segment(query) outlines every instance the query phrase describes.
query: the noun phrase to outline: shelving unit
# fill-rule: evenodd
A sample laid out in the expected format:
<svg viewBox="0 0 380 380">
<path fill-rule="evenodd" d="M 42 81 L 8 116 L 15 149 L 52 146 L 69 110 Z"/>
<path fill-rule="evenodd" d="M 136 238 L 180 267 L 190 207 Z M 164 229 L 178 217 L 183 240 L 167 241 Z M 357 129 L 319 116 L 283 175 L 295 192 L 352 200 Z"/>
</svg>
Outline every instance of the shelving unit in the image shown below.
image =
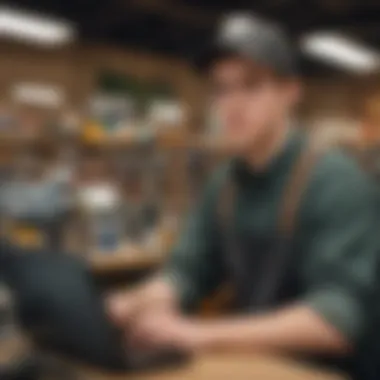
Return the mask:
<svg viewBox="0 0 380 380">
<path fill-rule="evenodd" d="M 117 160 L 119 155 L 127 154 L 132 150 L 146 147 L 151 152 L 159 152 L 165 155 L 168 163 L 165 174 L 165 191 L 163 204 L 180 217 L 189 206 L 189 180 L 186 166 L 189 153 L 192 151 L 212 153 L 215 148 L 206 138 L 184 132 L 187 128 L 164 129 L 151 137 L 150 141 L 143 140 L 137 135 L 130 134 L 123 138 L 110 137 L 95 140 L 87 139 L 81 135 L 66 137 L 47 135 L 25 138 L 13 135 L 0 134 L 0 146 L 3 152 L 2 157 L 8 159 L 28 148 L 35 150 L 47 150 L 54 153 L 63 148 L 68 147 L 74 151 L 95 151 L 102 157 L 109 159 Z M 163 243 L 154 248 L 136 244 L 123 245 L 114 252 L 97 251 L 86 254 L 93 273 L 103 276 L 111 276 L 115 272 L 147 271 L 158 267 L 165 259 L 170 250 L 170 246 L 175 238 L 173 231 L 163 233 Z"/>
</svg>

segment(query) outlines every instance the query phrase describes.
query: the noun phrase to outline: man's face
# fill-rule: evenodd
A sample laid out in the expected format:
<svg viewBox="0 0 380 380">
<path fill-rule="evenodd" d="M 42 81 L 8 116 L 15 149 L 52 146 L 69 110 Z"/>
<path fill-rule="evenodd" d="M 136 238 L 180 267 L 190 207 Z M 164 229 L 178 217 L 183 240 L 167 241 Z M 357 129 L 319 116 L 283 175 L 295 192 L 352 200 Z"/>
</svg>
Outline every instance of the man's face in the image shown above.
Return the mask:
<svg viewBox="0 0 380 380">
<path fill-rule="evenodd" d="M 255 145 L 260 143 L 261 139 L 269 134 L 275 133 L 280 123 L 284 123 L 297 98 L 295 83 L 288 80 L 283 80 L 276 78 L 268 71 L 245 60 L 236 58 L 229 58 L 218 62 L 211 69 L 211 82 L 213 93 L 213 101 L 212 106 L 216 117 L 222 128 L 222 139 L 234 154 L 245 154 Z"/>
</svg>

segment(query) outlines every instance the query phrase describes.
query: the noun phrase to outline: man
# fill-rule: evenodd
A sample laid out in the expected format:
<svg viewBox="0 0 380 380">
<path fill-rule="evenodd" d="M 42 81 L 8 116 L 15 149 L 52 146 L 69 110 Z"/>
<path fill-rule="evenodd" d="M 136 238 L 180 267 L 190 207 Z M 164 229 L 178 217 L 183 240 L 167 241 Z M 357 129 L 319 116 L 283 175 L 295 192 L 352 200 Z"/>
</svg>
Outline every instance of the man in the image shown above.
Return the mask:
<svg viewBox="0 0 380 380">
<path fill-rule="evenodd" d="M 291 122 L 299 94 L 295 62 L 285 35 L 275 27 L 246 14 L 237 24 L 235 19 L 227 20 L 214 49 L 207 58 L 207 67 L 213 91 L 213 106 L 223 128 L 222 133 L 234 157 L 229 164 L 215 173 L 164 269 L 158 275 L 128 293 L 115 296 L 109 300 L 110 313 L 116 323 L 129 328 L 136 344 L 152 346 L 170 345 L 187 350 L 238 350 L 339 357 L 349 356 L 366 330 L 368 314 L 366 300 L 371 292 L 375 277 L 377 213 L 375 207 L 375 194 L 370 182 L 354 161 L 339 152 L 327 153 L 317 161 L 308 178 L 308 184 L 299 206 L 296 230 L 287 244 L 291 254 L 286 271 L 287 280 L 281 282 L 275 305 L 261 309 L 249 303 L 257 290 L 255 279 L 263 276 L 262 263 L 269 257 L 274 260 L 278 237 L 277 225 L 281 202 L 291 173 L 307 141 L 303 136 L 292 129 Z M 181 308 L 192 307 L 223 283 L 226 278 L 244 279 L 245 284 L 235 283 L 241 308 L 236 316 L 204 321 L 189 317 L 180 312 Z M 227 245 L 217 210 L 226 181 L 232 181 L 236 189 L 234 224 L 240 241 L 240 252 L 232 252 Z M 240 259 L 240 273 L 233 278 L 233 263 Z"/>
</svg>

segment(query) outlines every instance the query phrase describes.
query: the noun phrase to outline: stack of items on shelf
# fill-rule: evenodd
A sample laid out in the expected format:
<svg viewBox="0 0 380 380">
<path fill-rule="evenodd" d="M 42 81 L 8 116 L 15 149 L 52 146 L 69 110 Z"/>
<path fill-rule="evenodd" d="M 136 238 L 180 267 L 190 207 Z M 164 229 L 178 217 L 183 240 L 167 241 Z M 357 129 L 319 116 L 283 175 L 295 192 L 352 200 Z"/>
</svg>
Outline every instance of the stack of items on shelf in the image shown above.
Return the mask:
<svg viewBox="0 0 380 380">
<path fill-rule="evenodd" d="M 69 176 L 64 173 L 45 163 L 45 158 L 39 150 L 20 153 L 15 159 L 12 173 L 7 180 L 3 182 L 0 192 L 0 205 L 4 232 L 6 236 L 12 243 L 26 247 L 38 247 L 43 246 L 49 249 L 56 250 L 62 245 L 64 228 L 69 214 L 73 206 L 70 195 Z"/>
<path fill-rule="evenodd" d="M 127 254 L 127 247 L 138 247 L 140 252 L 157 251 L 169 242 L 178 227 L 179 217 L 189 203 L 186 198 L 194 198 L 206 179 L 210 160 L 202 147 L 195 146 L 186 131 L 186 117 L 184 108 L 177 102 L 160 100 L 152 101 L 144 116 L 137 117 L 134 105 L 130 98 L 96 95 L 82 114 L 68 109 L 51 112 L 42 112 L 36 109 L 0 109 L 0 130 L 2 149 L 0 160 L 0 187 L 1 228 L 3 236 L 14 244 L 29 248 L 45 247 L 53 252 L 65 251 L 109 257 L 111 253 L 118 254 Z"/>
<path fill-rule="evenodd" d="M 148 168 L 144 163 L 149 161 L 147 157 L 136 162 L 139 166 L 133 167 L 133 158 L 122 152 L 116 156 L 117 160 L 96 150 L 95 152 L 86 152 L 68 163 L 62 162 L 47 162 L 35 151 L 17 155 L 11 176 L 6 180 L 4 179 L 0 191 L 0 204 L 4 233 L 13 243 L 25 247 L 43 247 L 56 251 L 68 246 L 83 251 L 93 250 L 110 252 L 116 250 L 125 242 L 142 243 L 153 233 L 159 218 L 158 205 L 159 199 L 154 200 L 148 195 L 156 195 L 155 186 L 150 179 Z M 123 159 L 129 165 L 118 172 L 116 163 L 122 164 Z M 68 238 L 74 243 L 81 239 L 81 244 L 66 244 Z"/>
</svg>

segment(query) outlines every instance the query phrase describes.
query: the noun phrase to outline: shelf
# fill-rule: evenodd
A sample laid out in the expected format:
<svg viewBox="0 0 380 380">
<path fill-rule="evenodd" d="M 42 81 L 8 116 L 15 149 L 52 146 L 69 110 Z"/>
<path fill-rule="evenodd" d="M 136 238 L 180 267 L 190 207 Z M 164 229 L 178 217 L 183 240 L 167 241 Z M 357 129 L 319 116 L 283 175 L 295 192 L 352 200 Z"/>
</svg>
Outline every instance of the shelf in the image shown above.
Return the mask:
<svg viewBox="0 0 380 380">
<path fill-rule="evenodd" d="M 80 137 L 58 137 L 46 136 L 28 137 L 12 136 L 4 134 L 0 134 L 0 147 L 15 150 L 20 148 L 35 147 L 49 149 L 56 149 L 64 144 L 71 144 L 75 147 L 82 148 L 93 148 L 103 150 L 112 150 L 123 149 L 133 147 L 143 146 L 151 143 L 156 147 L 162 149 L 187 149 L 214 150 L 218 150 L 217 145 L 202 136 L 196 136 L 178 133 L 163 133 L 151 139 L 142 139 L 136 136 L 120 137 L 113 137 L 91 140 L 87 140 Z"/>
<path fill-rule="evenodd" d="M 141 271 L 154 269 L 161 265 L 169 253 L 169 252 L 174 240 L 174 233 L 163 232 L 160 239 L 150 246 L 146 245 L 141 246 L 137 245 L 128 244 L 119 249 L 115 252 L 93 252 L 88 259 L 93 272 L 100 275 L 109 274 L 122 271 Z"/>
<path fill-rule="evenodd" d="M 132 247 L 121 250 L 114 253 L 109 253 L 105 252 L 92 254 L 89 260 L 92 271 L 97 274 L 107 274 L 120 271 L 137 271 L 153 269 L 157 267 L 163 262 L 165 255 L 163 252 L 151 252 L 146 249 L 137 247 Z"/>
</svg>

